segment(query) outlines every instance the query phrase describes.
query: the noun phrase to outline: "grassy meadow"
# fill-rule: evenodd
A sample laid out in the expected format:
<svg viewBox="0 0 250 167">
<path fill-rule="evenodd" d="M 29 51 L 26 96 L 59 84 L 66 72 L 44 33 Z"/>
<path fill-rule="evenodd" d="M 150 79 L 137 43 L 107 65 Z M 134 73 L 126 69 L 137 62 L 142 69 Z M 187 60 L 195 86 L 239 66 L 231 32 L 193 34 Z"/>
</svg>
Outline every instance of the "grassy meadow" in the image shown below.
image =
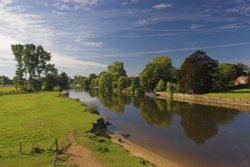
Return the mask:
<svg viewBox="0 0 250 167">
<path fill-rule="evenodd" d="M 240 89 L 227 91 L 223 92 L 215 93 L 210 93 L 204 95 L 206 96 L 216 97 L 231 98 L 246 99 L 250 99 L 250 88 L 246 88 L 244 89 Z"/>
<path fill-rule="evenodd" d="M 102 163 L 106 166 L 118 167 L 123 165 L 136 167 L 139 166 L 143 166 L 141 159 L 129 155 L 120 145 L 113 143 L 107 139 L 101 143 L 97 141 L 103 137 L 96 137 L 93 140 L 93 134 L 84 133 L 92 127 L 92 123 L 98 119 L 98 116 L 84 111 L 85 107 L 81 103 L 71 99 L 59 96 L 59 92 L 40 92 L 38 93 L 4 95 L 0 96 L 0 167 L 7 167 L 13 166 L 18 167 L 47 167 L 52 166 L 53 153 L 48 151 L 55 138 L 58 138 L 60 147 L 64 147 L 68 144 L 67 139 L 67 135 L 68 131 L 75 131 L 75 136 L 77 141 L 92 150 L 94 155 L 98 157 Z M 39 154 L 31 153 L 31 148 L 37 146 L 46 150 L 46 152 Z M 19 153 L 19 142 L 22 142 L 24 155 Z"/>
</svg>

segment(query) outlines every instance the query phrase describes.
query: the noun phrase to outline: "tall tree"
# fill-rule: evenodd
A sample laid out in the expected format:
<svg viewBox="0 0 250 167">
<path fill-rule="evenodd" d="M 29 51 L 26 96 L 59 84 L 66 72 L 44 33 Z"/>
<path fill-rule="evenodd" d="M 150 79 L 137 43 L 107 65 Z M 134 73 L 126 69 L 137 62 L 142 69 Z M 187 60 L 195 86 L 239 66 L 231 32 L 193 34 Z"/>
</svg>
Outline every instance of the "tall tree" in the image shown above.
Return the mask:
<svg viewBox="0 0 250 167">
<path fill-rule="evenodd" d="M 108 73 L 103 73 L 105 74 L 102 74 L 98 81 L 99 90 L 102 92 L 107 93 L 107 92 L 111 92 L 112 90 L 112 76 L 113 78 L 112 74 Z"/>
<path fill-rule="evenodd" d="M 187 93 L 198 93 L 196 94 L 205 93 L 211 91 L 213 87 L 213 81 L 215 77 L 215 74 L 218 63 L 217 61 L 212 59 L 208 56 L 207 56 L 206 52 L 200 51 L 198 50 L 191 55 L 185 59 L 184 63 L 181 65 L 180 74 L 181 77 L 180 84 L 182 91 L 186 92 Z"/>
<path fill-rule="evenodd" d="M 24 45 L 16 44 L 18 45 L 13 45 L 11 46 L 13 54 L 14 54 L 17 65 L 15 81 L 16 84 L 23 88 L 35 90 L 40 90 L 42 85 L 41 78 L 42 80 L 41 75 L 46 75 L 46 69 L 51 58 L 51 57 L 50 53 L 45 51 L 42 46 L 36 46 L 33 44 L 28 44 Z"/>
<path fill-rule="evenodd" d="M 118 79 L 121 75 L 122 76 L 126 76 L 126 72 L 124 68 L 124 63 L 119 61 L 117 61 L 112 64 L 108 66 L 108 72 L 114 75 L 118 81 Z"/>
<path fill-rule="evenodd" d="M 140 74 L 140 80 L 142 88 L 146 91 L 153 91 L 157 84 L 161 79 L 165 82 L 173 80 L 172 79 L 172 72 L 173 68 L 172 65 L 171 60 L 169 57 L 165 56 L 159 56 L 155 58 L 149 63 L 148 63 Z"/>
<path fill-rule="evenodd" d="M 58 77 L 58 86 L 59 86 L 61 91 L 64 90 L 66 90 L 70 88 L 70 79 L 66 73 L 64 72 L 62 72 Z"/>
<path fill-rule="evenodd" d="M 124 89 L 129 87 L 131 83 L 131 81 L 129 77 L 125 76 L 121 76 L 118 81 L 118 88 L 120 91 L 124 90 Z"/>
</svg>

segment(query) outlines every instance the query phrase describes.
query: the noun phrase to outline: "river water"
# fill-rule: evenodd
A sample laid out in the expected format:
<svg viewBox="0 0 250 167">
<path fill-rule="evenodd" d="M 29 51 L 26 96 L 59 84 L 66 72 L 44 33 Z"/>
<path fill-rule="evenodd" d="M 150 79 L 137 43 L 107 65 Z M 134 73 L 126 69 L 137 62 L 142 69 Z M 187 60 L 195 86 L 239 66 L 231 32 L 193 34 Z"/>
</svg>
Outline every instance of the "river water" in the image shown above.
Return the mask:
<svg viewBox="0 0 250 167">
<path fill-rule="evenodd" d="M 165 100 L 153 99 L 147 97 L 139 98 L 125 96 L 121 94 L 101 94 L 94 90 L 70 90 L 70 97 L 79 99 L 89 105 L 97 106 L 101 116 L 109 120 L 112 124 L 109 129 L 117 133 L 129 134 L 129 140 L 134 143 L 183 166 L 198 167 L 250 167 L 250 112 L 242 112 L 232 109 L 228 109 L 188 103 L 176 102 L 169 102 Z"/>
</svg>

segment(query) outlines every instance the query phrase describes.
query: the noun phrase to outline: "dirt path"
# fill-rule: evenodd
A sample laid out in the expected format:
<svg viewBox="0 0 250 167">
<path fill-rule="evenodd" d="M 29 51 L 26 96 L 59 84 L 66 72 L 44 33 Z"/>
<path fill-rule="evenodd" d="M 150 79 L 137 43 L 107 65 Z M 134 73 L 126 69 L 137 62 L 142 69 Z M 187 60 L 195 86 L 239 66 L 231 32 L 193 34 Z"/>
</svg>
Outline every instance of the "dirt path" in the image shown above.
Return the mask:
<svg viewBox="0 0 250 167">
<path fill-rule="evenodd" d="M 68 138 L 70 145 L 67 150 L 66 153 L 67 154 L 70 156 L 68 160 L 68 164 L 69 166 L 80 167 L 102 167 L 101 163 L 93 156 L 90 150 L 89 150 L 85 147 L 81 145 L 78 145 L 76 142 L 72 132 L 69 132 L 68 134 Z"/>
</svg>

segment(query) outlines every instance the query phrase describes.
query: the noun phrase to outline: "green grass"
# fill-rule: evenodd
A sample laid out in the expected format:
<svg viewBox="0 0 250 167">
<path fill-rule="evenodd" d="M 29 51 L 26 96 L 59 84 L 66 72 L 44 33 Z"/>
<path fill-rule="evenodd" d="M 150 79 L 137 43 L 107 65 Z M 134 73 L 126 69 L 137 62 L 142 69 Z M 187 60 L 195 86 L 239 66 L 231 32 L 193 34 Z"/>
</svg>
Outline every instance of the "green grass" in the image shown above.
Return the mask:
<svg viewBox="0 0 250 167">
<path fill-rule="evenodd" d="M 16 92 L 16 88 L 13 86 L 0 86 L 0 93 L 7 93 Z"/>
<path fill-rule="evenodd" d="M 47 150 L 53 142 L 55 138 L 58 138 L 60 147 L 67 145 L 67 132 L 70 130 L 77 132 L 76 136 L 78 141 L 92 150 L 94 154 L 103 162 L 104 166 L 112 166 L 116 167 L 123 166 L 125 163 L 132 167 L 142 166 L 139 158 L 131 156 L 119 145 L 114 143 L 107 139 L 102 143 L 97 142 L 99 141 L 89 139 L 89 136 L 94 134 L 84 133 L 92 127 L 92 123 L 98 119 L 98 116 L 84 111 L 85 107 L 78 102 L 64 97 L 58 96 L 58 93 L 52 92 L 42 92 L 38 93 L 26 94 L 6 95 L 0 96 L 0 167 L 7 167 L 13 166 L 18 167 L 47 167 L 52 166 L 51 160 L 53 159 L 53 153 L 47 151 L 41 154 L 30 154 L 31 147 L 38 146 Z M 19 142 L 23 143 L 24 154 L 19 154 Z M 109 152 L 102 153 L 99 151 L 101 147 L 108 147 Z"/>
<path fill-rule="evenodd" d="M 246 99 L 250 99 L 250 88 L 245 88 L 247 89 L 241 89 L 226 91 L 225 92 L 213 93 L 204 94 L 205 96 L 218 97 L 231 98 Z"/>
</svg>

